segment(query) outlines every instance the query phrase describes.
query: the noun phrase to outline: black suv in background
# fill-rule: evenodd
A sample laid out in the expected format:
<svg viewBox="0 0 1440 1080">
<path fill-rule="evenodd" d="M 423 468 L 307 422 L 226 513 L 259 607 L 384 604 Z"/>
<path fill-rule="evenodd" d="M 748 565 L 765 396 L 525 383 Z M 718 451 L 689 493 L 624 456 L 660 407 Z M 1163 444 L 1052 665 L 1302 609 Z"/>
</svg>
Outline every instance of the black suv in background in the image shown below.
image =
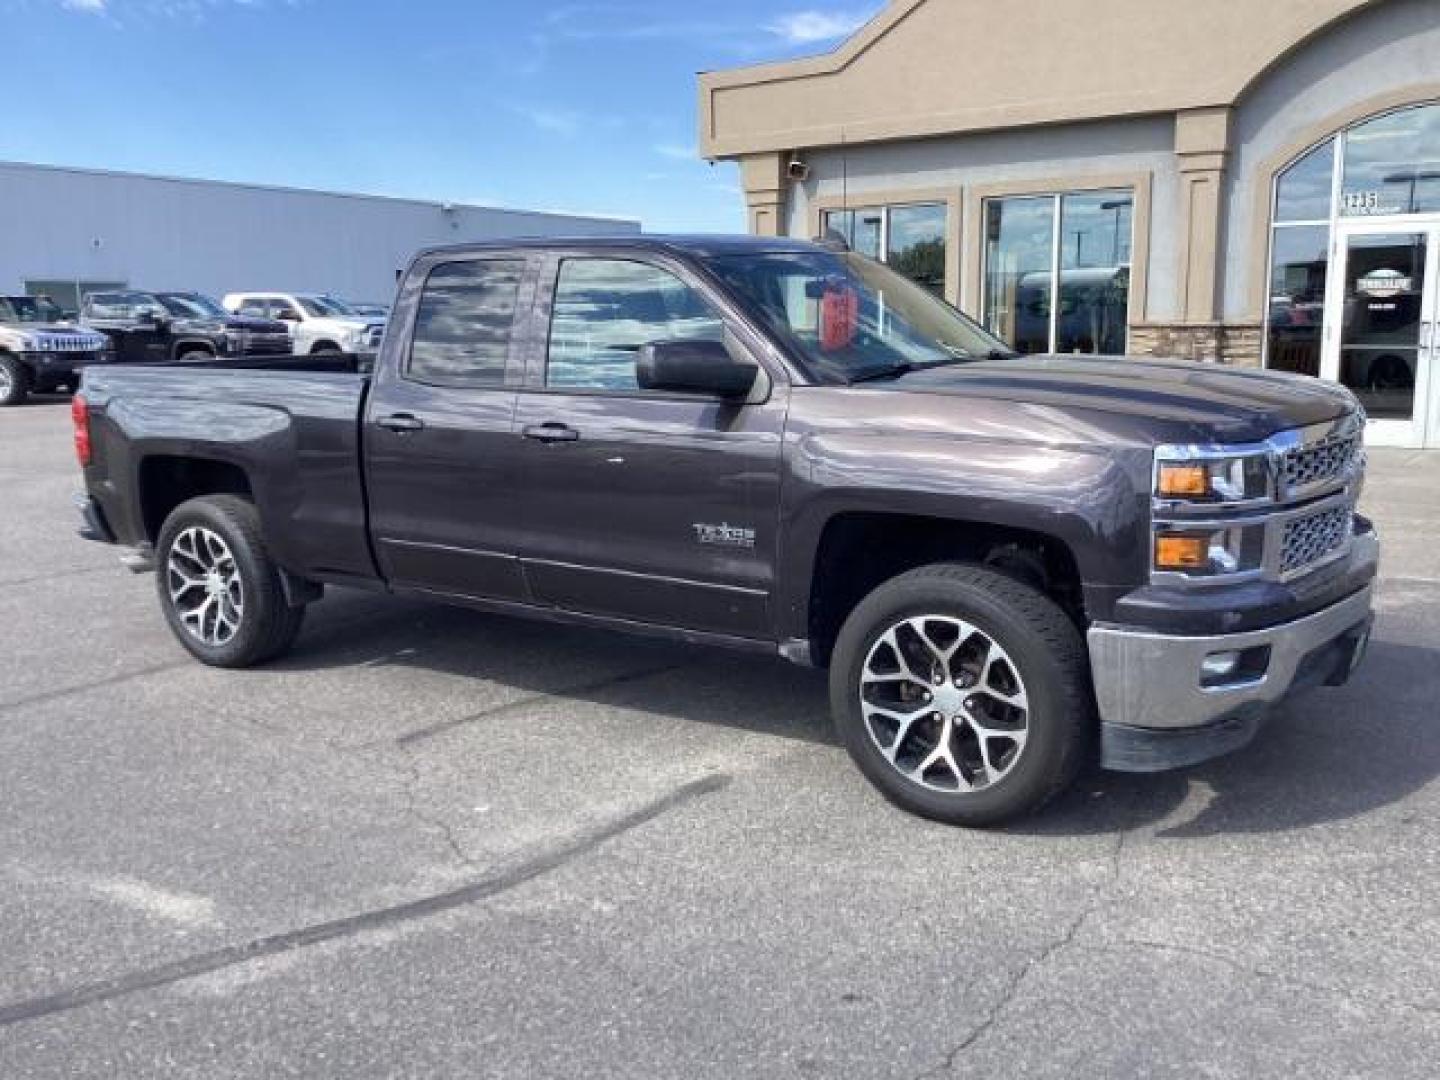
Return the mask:
<svg viewBox="0 0 1440 1080">
<path fill-rule="evenodd" d="M 108 336 L 113 344 L 116 362 L 201 362 L 224 357 L 289 354 L 291 346 L 287 327 L 279 321 L 231 314 L 210 297 L 198 293 L 125 291 L 88 294 L 81 313 L 83 324 Z"/>
</svg>

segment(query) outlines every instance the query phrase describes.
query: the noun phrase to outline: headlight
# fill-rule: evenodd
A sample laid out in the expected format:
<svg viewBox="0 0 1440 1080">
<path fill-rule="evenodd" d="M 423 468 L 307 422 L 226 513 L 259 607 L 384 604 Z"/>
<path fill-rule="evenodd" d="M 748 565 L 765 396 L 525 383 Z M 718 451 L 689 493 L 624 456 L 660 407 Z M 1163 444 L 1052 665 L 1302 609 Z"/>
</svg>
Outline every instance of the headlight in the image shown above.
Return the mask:
<svg viewBox="0 0 1440 1080">
<path fill-rule="evenodd" d="M 1156 452 L 1154 495 L 1158 500 L 1185 503 L 1240 503 L 1269 498 L 1272 493 L 1270 456 L 1265 452 L 1228 454 L 1193 451 L 1189 448 L 1161 446 Z"/>
<path fill-rule="evenodd" d="M 1152 565 L 1156 572 L 1182 574 L 1193 577 L 1206 577 L 1243 573 L 1262 569 L 1265 541 L 1265 527 L 1263 523 L 1250 524 L 1228 524 L 1223 526 L 1197 525 L 1194 529 L 1171 523 L 1160 527 L 1155 531 Z"/>
</svg>

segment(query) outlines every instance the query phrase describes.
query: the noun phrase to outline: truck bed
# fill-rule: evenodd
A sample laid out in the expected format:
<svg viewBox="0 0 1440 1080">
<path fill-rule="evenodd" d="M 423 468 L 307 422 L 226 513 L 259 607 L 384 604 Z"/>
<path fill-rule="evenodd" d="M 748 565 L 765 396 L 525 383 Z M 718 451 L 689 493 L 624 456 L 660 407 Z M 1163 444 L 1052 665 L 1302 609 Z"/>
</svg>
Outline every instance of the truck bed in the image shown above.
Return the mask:
<svg viewBox="0 0 1440 1080">
<path fill-rule="evenodd" d="M 370 379 L 355 356 L 333 354 L 320 357 L 255 357 L 191 365 L 103 365 L 86 369 L 82 390 L 90 408 L 95 465 L 87 474 L 87 483 L 120 541 L 131 544 L 153 542 L 158 524 L 139 491 L 158 489 L 142 482 L 181 460 L 210 462 L 241 476 L 265 518 L 276 525 L 270 531 L 274 553 L 283 565 L 305 567 L 333 575 L 369 580 L 376 576 L 366 530 L 360 431 Z M 187 482 L 183 470 L 175 483 Z"/>
</svg>

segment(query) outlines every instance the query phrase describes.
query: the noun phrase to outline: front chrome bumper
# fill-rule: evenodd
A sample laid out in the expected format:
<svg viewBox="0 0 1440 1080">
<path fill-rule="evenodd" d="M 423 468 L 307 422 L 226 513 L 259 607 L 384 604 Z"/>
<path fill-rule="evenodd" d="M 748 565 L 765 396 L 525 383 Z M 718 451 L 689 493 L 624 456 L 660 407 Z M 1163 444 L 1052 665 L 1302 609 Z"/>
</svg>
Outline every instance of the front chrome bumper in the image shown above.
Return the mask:
<svg viewBox="0 0 1440 1080">
<path fill-rule="evenodd" d="M 1126 771 L 1154 771 L 1190 764 L 1239 748 L 1254 735 L 1265 712 L 1291 692 L 1320 683 L 1335 685 L 1345 680 L 1363 655 L 1371 619 L 1373 584 L 1309 616 L 1268 628 L 1244 633 L 1197 637 L 1175 636 L 1102 625 L 1090 628 L 1088 638 L 1093 680 L 1102 727 L 1102 765 Z M 1233 679 L 1209 687 L 1202 683 L 1202 661 L 1213 654 L 1248 651 L 1265 662 L 1238 672 Z M 1357 538 L 1356 544 L 1377 544 L 1373 533 Z"/>
</svg>

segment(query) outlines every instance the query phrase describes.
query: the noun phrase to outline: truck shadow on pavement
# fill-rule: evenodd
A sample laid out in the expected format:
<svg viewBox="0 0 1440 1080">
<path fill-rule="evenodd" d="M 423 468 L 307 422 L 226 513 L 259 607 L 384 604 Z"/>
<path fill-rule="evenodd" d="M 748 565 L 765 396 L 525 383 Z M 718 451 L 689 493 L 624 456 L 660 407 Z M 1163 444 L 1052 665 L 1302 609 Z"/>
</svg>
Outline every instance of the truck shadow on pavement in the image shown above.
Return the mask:
<svg viewBox="0 0 1440 1080">
<path fill-rule="evenodd" d="M 461 608 L 341 592 L 315 608 L 295 652 L 268 670 L 333 670 L 383 663 L 489 682 L 520 694 L 456 720 L 395 731 L 392 739 L 399 746 L 416 745 L 517 707 L 541 707 L 545 698 L 619 708 L 839 748 L 829 717 L 825 674 L 774 660 L 602 631 L 492 615 Z M 1131 776 L 1092 768 L 1038 816 L 1005 829 L 1010 835 L 1092 835 L 1162 825 L 1159 835 L 1170 838 L 1283 831 L 1348 819 L 1400 802 L 1440 774 L 1440 740 L 1434 736 L 1435 672 L 1440 669 L 1440 650 L 1376 639 L 1365 664 L 1348 686 L 1305 694 L 1279 708 L 1251 746 L 1238 753 L 1178 772 Z M 836 770 L 852 767 L 837 755 Z"/>
</svg>

